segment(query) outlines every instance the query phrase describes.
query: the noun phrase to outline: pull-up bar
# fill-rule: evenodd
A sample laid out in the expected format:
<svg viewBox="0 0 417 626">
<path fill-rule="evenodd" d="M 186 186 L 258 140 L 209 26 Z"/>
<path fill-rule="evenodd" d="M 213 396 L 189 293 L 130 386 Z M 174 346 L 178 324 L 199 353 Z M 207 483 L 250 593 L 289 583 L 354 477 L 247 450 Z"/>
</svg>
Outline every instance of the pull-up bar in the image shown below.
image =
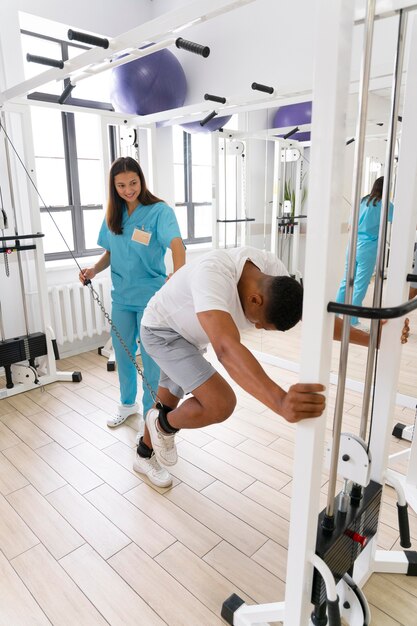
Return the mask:
<svg viewBox="0 0 417 626">
<path fill-rule="evenodd" d="M 299 131 L 299 127 L 297 126 L 285 134 L 283 135 L 283 139 L 288 139 L 292 136 Z"/>
<path fill-rule="evenodd" d="M 47 66 L 54 67 L 61 69 L 64 67 L 64 62 L 61 60 L 59 60 L 27 53 L 26 58 L 27 62 L 32 62 Z"/>
<path fill-rule="evenodd" d="M 65 86 L 64 90 L 58 100 L 59 104 L 64 104 L 70 95 L 75 86 L 75 85 L 71 83 L 71 81 Z"/>
<path fill-rule="evenodd" d="M 210 53 L 210 49 L 208 46 L 204 46 L 188 40 L 184 39 L 180 37 L 176 39 L 175 44 L 177 48 L 185 50 L 204 57 L 204 59 L 208 57 Z"/>
<path fill-rule="evenodd" d="M 200 125 L 203 126 L 205 125 L 212 119 L 219 114 L 214 110 L 208 114 L 204 119 L 200 121 Z"/>
<path fill-rule="evenodd" d="M 106 49 L 109 47 L 109 39 L 100 37 L 86 33 L 84 33 L 70 29 L 69 29 L 67 33 L 68 39 L 71 40 L 77 41 L 91 45 L 97 46 Z"/>
<path fill-rule="evenodd" d="M 226 104 L 226 99 L 227 98 L 205 93 L 207 94 L 204 94 L 204 100 L 207 100 L 217 102 L 222 104 Z"/>
<path fill-rule="evenodd" d="M 274 88 L 271 86 L 269 86 L 253 82 L 251 86 L 252 89 L 255 90 L 271 94 L 275 93 L 274 92 Z"/>
</svg>

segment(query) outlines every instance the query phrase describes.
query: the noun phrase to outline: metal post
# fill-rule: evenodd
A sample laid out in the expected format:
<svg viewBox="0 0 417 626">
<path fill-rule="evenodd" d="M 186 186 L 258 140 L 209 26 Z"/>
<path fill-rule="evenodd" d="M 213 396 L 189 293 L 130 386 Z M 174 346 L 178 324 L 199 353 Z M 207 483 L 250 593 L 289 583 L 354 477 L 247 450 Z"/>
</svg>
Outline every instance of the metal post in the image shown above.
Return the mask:
<svg viewBox="0 0 417 626">
<path fill-rule="evenodd" d="M 401 83 L 407 15 L 402 9 L 399 13 L 397 44 L 392 86 L 390 119 L 386 153 L 386 163 L 381 208 L 381 217 L 379 233 L 373 301 L 373 307 L 380 307 L 382 300 L 382 292 L 385 264 L 385 247 L 389 206 L 390 202 L 390 193 L 393 170 L 398 112 Z M 378 320 L 372 320 L 364 386 L 360 431 L 360 437 L 365 440 L 367 426 L 375 358 L 380 324 Z"/>
<path fill-rule="evenodd" d="M 375 7 L 375 0 L 368 0 L 364 29 L 365 27 L 359 94 L 359 114 L 356 132 L 352 203 L 353 212 L 349 245 L 347 274 L 346 281 L 345 303 L 351 304 L 355 268 L 359 211 L 363 165 L 363 160 L 367 113 L 368 96 Z M 334 500 L 336 487 L 337 471 L 345 389 L 350 329 L 350 316 L 344 316 L 343 323 L 339 364 L 338 381 L 333 428 L 333 440 L 326 511 L 325 517 L 328 521 L 329 529 L 333 529 L 334 507 Z"/>
</svg>

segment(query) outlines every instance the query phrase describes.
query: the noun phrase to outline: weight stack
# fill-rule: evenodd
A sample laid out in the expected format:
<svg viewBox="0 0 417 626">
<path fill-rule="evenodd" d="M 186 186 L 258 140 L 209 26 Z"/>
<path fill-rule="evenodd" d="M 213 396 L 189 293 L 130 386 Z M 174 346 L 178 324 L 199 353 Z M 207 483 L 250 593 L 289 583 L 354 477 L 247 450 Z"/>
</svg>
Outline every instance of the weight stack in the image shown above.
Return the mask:
<svg viewBox="0 0 417 626">
<path fill-rule="evenodd" d="M 347 514 L 336 513 L 335 528 L 331 534 L 327 534 L 323 531 L 321 523 L 325 514 L 325 510 L 319 515 L 318 530 L 316 548 L 316 554 L 321 557 L 331 570 L 337 584 L 344 574 L 349 573 L 357 558 L 371 538 L 376 536 L 382 492 L 382 486 L 372 480 L 363 492 L 363 496 L 358 506 L 350 504 Z M 315 606 L 319 606 L 326 602 L 326 591 L 323 579 L 317 570 L 314 570 L 312 597 L 312 602 Z M 337 512 L 337 500 L 334 507 Z"/>
<path fill-rule="evenodd" d="M 0 367 L 9 366 L 16 363 L 33 359 L 47 354 L 47 347 L 46 334 L 38 332 L 18 337 L 0 341 Z"/>
</svg>

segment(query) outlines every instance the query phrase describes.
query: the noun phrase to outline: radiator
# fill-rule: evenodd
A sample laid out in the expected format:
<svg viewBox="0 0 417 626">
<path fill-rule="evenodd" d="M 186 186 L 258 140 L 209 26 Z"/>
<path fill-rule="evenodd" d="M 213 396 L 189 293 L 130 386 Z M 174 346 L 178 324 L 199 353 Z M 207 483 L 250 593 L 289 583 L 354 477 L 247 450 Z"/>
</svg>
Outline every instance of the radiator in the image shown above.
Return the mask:
<svg viewBox="0 0 417 626">
<path fill-rule="evenodd" d="M 100 335 L 105 331 L 109 331 L 109 326 L 102 312 L 97 303 L 93 298 L 89 288 L 82 286 L 80 282 L 49 287 L 48 292 L 52 327 L 54 331 L 58 345 L 78 340 L 82 341 L 86 337 L 92 337 L 96 335 Z M 96 278 L 92 284 L 107 312 L 111 315 L 110 282 L 108 278 Z"/>
</svg>

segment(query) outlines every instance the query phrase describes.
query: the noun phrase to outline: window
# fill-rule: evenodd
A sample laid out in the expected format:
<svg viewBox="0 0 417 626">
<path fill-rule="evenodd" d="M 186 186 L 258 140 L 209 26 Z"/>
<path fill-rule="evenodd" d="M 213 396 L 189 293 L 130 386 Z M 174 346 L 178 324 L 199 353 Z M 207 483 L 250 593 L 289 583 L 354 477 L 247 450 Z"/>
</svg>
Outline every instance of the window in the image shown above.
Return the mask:
<svg viewBox="0 0 417 626">
<path fill-rule="evenodd" d="M 70 253 L 56 226 L 57 225 L 74 256 L 86 256 L 98 253 L 97 236 L 103 217 L 103 194 L 104 186 L 101 157 L 99 153 L 101 143 L 100 132 L 100 121 L 97 115 L 82 113 L 66 113 L 41 107 L 31 107 L 37 181 L 37 186 L 42 198 L 39 203 L 41 214 L 42 229 L 45 235 L 44 246 L 47 260 L 70 257 Z"/>
<path fill-rule="evenodd" d="M 70 113 L 38 106 L 31 106 L 31 114 L 34 142 L 37 184 L 42 200 L 40 204 L 42 230 L 45 234 L 44 243 L 45 256 L 46 260 L 68 258 L 72 254 L 79 257 L 97 254 L 100 250 L 97 246 L 97 238 L 103 217 L 103 199 L 105 192 L 101 154 L 101 133 L 99 116 L 89 113 Z M 83 52 L 89 47 L 22 29 L 22 47 L 25 59 L 27 53 L 58 59 L 67 60 Z M 77 83 L 66 103 L 101 109 L 114 110 L 109 101 L 109 81 L 106 72 Z M 43 86 L 43 91 L 31 93 L 28 99 L 56 102 L 68 82 L 68 79 Z M 43 65 L 25 62 L 25 72 L 27 78 L 46 70 Z M 34 16 L 25 15 L 25 24 Z"/>
<path fill-rule="evenodd" d="M 211 135 L 206 133 L 192 134 L 186 132 L 178 126 L 173 126 L 175 197 L 176 216 L 180 227 L 183 240 L 186 244 L 211 242 L 212 238 L 212 170 L 211 147 Z"/>
</svg>

